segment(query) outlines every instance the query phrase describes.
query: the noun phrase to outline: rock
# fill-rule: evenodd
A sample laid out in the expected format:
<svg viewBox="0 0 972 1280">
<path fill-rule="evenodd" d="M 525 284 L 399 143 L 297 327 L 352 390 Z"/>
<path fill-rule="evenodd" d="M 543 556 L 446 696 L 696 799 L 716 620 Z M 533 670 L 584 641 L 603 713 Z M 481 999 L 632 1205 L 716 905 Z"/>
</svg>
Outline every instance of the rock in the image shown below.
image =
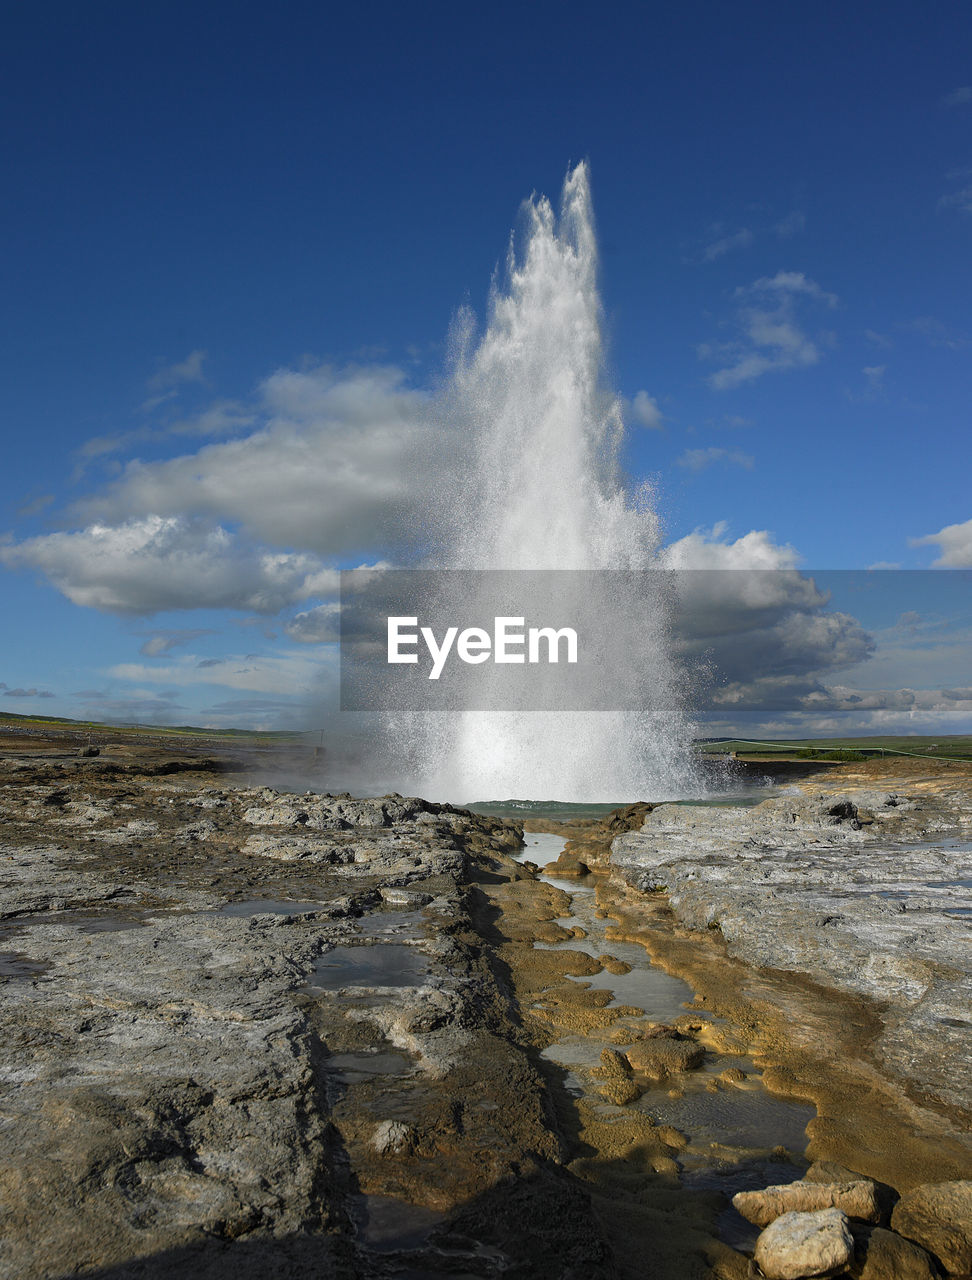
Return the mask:
<svg viewBox="0 0 972 1280">
<path fill-rule="evenodd" d="M 92 758 L 100 756 L 100 748 L 90 744 L 79 749 L 76 755 L 80 758 Z"/>
<path fill-rule="evenodd" d="M 647 814 L 641 830 L 621 833 L 612 840 L 610 862 L 631 886 L 648 894 L 665 885 L 668 904 L 681 925 L 701 932 L 717 922 L 729 956 L 758 967 L 806 974 L 820 985 L 881 1003 L 883 1027 L 870 1052 L 896 1087 L 906 1081 L 911 1089 L 960 1111 L 972 1111 L 972 1078 L 968 1013 L 972 985 L 972 954 L 956 946 L 954 909 L 962 903 L 965 852 L 962 841 L 938 843 L 939 832 L 969 829 L 968 783 L 965 775 L 921 795 L 922 805 L 868 787 L 775 797 L 749 808 L 711 810 L 663 803 Z M 899 853 L 903 842 L 911 844 L 906 859 Z"/>
<path fill-rule="evenodd" d="M 599 1091 L 604 1098 L 615 1105 L 624 1106 L 636 1100 L 641 1095 L 641 1089 L 631 1077 L 631 1068 L 624 1055 L 611 1048 L 605 1048 L 601 1055 L 601 1067 L 596 1069 L 594 1075 L 605 1082 L 599 1087 Z"/>
<path fill-rule="evenodd" d="M 377 1125 L 372 1138 L 372 1145 L 377 1152 L 382 1155 L 399 1152 L 411 1146 L 414 1140 L 414 1132 L 410 1127 L 400 1122 L 391 1120 L 386 1120 Z"/>
<path fill-rule="evenodd" d="M 676 1150 L 680 1150 L 687 1146 L 689 1141 L 687 1136 L 672 1126 L 668 1125 L 664 1125 L 657 1128 L 657 1137 L 667 1146 Z"/>
<path fill-rule="evenodd" d="M 898 1193 L 890 1185 L 871 1178 L 867 1178 L 865 1174 L 851 1169 L 837 1162 L 821 1160 L 813 1163 L 802 1175 L 802 1181 L 813 1183 L 844 1183 L 862 1181 L 869 1181 L 873 1184 L 880 1213 L 878 1220 L 883 1226 L 887 1226 L 890 1221 L 892 1211 L 899 1198 Z"/>
<path fill-rule="evenodd" d="M 271 858 L 281 861 L 298 861 L 321 862 L 331 865 L 349 864 L 355 860 L 355 852 L 352 846 L 336 846 L 333 841 L 321 840 L 311 835 L 275 836 L 259 834 L 248 837 L 242 845 L 241 852 L 248 856 Z"/>
<path fill-rule="evenodd" d="M 405 1158 L 441 1139 L 442 1162 L 409 1160 L 409 1178 L 428 1199 L 471 1201 L 480 1191 L 485 1151 L 491 1176 L 505 1184 L 528 1157 L 553 1162 L 561 1139 L 546 1127 L 542 1079 L 529 1062 L 464 904 L 473 858 L 493 868 L 492 848 L 507 848 L 519 829 L 403 798 L 279 797 L 252 788 L 203 786 L 201 777 L 151 783 L 173 771 L 149 753 L 120 788 L 114 765 L 35 764 L 15 781 L 0 751 L 4 931 L 19 916 L 14 957 L 0 976 L 0 1079 L 4 1116 L 0 1142 L 0 1276 L 37 1280 L 82 1269 L 101 1275 L 174 1272 L 208 1278 L 225 1273 L 228 1242 L 240 1242 L 230 1268 L 241 1276 L 348 1275 L 352 1187 L 369 1179 L 377 1194 L 399 1194 Z M 319 996 L 312 982 L 320 956 L 371 937 L 360 954 L 388 945 L 392 969 L 405 954 L 418 956 L 426 988 L 355 989 L 353 997 Z M 599 1244 L 583 1204 L 566 1223 L 561 1182 L 544 1191 L 549 1218 L 567 1230 L 549 1243 L 554 1253 L 575 1220 Z M 454 905 L 457 941 L 432 915 Z M 509 1231 L 512 1252 L 533 1247 L 525 1233 Z M 245 823 L 243 815 L 260 807 L 274 821 Z M 408 1078 L 414 1069 L 424 1076 L 418 1101 Z M 185 856 L 193 833 L 206 842 Z M 334 1066 L 322 1080 L 325 1050 Z"/>
<path fill-rule="evenodd" d="M 829 817 L 833 818 L 838 823 L 845 821 L 854 822 L 858 821 L 858 809 L 850 800 L 842 800 L 830 807 L 827 812 Z"/>
<path fill-rule="evenodd" d="M 405 889 L 400 887 L 380 886 L 378 891 L 384 902 L 391 906 L 407 908 L 417 910 L 427 905 L 432 901 L 431 895 L 427 893 Z"/>
<path fill-rule="evenodd" d="M 628 1078 L 631 1074 L 631 1067 L 625 1055 L 611 1048 L 604 1048 L 601 1054 L 601 1070 L 606 1078 Z"/>
<path fill-rule="evenodd" d="M 861 1241 L 855 1251 L 855 1258 L 849 1273 L 857 1280 L 937 1280 L 939 1272 L 931 1256 L 922 1248 L 892 1231 L 876 1226 Z"/>
<path fill-rule="evenodd" d="M 627 1050 L 625 1056 L 630 1067 L 634 1070 L 657 1080 L 663 1079 L 673 1072 L 694 1070 L 703 1064 L 705 1053 L 704 1048 L 693 1040 L 678 1037 L 677 1032 L 667 1036 L 656 1036 L 637 1043 Z"/>
<path fill-rule="evenodd" d="M 562 877 L 574 877 L 581 878 L 590 874 L 590 866 L 572 850 L 565 848 L 558 857 L 546 870 L 550 873 Z"/>
<path fill-rule="evenodd" d="M 730 1067 L 720 1073 L 719 1079 L 726 1083 L 735 1084 L 743 1083 L 746 1079 L 746 1075 L 740 1068 L 734 1067 Z"/>
<path fill-rule="evenodd" d="M 837 1275 L 847 1266 L 853 1254 L 853 1238 L 845 1215 L 835 1207 L 814 1212 L 787 1212 L 766 1227 L 756 1242 L 754 1257 L 766 1280 L 802 1280 L 809 1277 L 821 1277 Z"/>
<path fill-rule="evenodd" d="M 972 1271 L 972 1179 L 920 1185 L 904 1194 L 893 1211 L 891 1225 L 894 1231 L 920 1245 L 934 1255 L 948 1272 L 962 1274 Z"/>
<path fill-rule="evenodd" d="M 761 1191 L 746 1191 L 738 1193 L 733 1197 L 732 1202 L 737 1211 L 750 1222 L 763 1227 L 788 1212 L 812 1212 L 832 1208 L 840 1209 L 847 1217 L 875 1223 L 880 1217 L 874 1184 L 869 1179 L 854 1182 L 830 1184 L 798 1181 L 788 1184 L 767 1187 Z"/>
<path fill-rule="evenodd" d="M 641 1095 L 642 1091 L 634 1080 L 630 1078 L 624 1079 L 612 1079 L 607 1081 L 599 1087 L 600 1094 L 606 1101 L 618 1106 L 625 1106 L 637 1100 Z"/>
<path fill-rule="evenodd" d="M 862 1174 L 834 1161 L 819 1160 L 812 1163 L 802 1176 L 803 1182 L 822 1183 L 837 1183 L 854 1182 L 865 1180 Z"/>
</svg>

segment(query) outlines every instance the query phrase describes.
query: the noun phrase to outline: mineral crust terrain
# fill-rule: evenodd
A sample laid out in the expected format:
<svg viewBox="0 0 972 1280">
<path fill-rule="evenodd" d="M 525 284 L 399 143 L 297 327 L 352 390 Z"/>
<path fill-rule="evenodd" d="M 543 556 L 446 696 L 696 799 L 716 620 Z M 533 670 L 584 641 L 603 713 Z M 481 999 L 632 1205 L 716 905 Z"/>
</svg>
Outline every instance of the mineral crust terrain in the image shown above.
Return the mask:
<svg viewBox="0 0 972 1280">
<path fill-rule="evenodd" d="M 643 1097 L 660 1077 L 671 1083 L 719 1051 L 703 1017 L 658 1028 L 595 984 L 629 965 L 571 947 L 570 896 L 524 862 L 521 825 L 398 794 L 372 799 L 264 787 L 252 761 L 223 759 L 221 744 L 135 735 L 84 740 L 37 732 L 0 738 L 0 1275 L 11 1280 L 330 1277 L 656 1277 L 660 1280 L 743 1280 L 757 1264 L 719 1235 L 728 1195 L 681 1186 L 682 1133 L 654 1121 Z M 781 799 L 794 811 L 748 809 L 746 826 L 689 828 L 678 814 L 648 803 L 572 829 L 560 871 L 593 875 L 609 936 L 637 941 L 656 964 L 689 980 L 699 1009 L 720 1014 L 723 1038 L 748 1045 L 773 1088 L 816 1105 L 809 1151 L 790 1154 L 786 1180 L 824 1189 L 768 1188 L 751 1221 L 815 1213 L 827 1222 L 778 1228 L 759 1254 L 771 1269 L 790 1242 L 856 1276 L 890 1256 L 934 1274 L 962 1275 L 968 1166 L 960 994 L 968 974 L 937 918 L 954 923 L 947 869 L 925 846 L 950 854 L 969 835 L 969 779 L 833 777 Z M 594 1073 L 602 1100 L 578 1096 L 541 1052 L 566 1031 L 610 1038 Z M 894 877 L 870 871 L 892 846 L 907 846 L 908 890 L 896 880 L 887 913 L 872 906 Z M 786 938 L 785 909 L 808 920 L 806 947 Z M 865 877 L 834 907 L 856 857 Z M 812 862 L 793 870 L 809 842 Z"/>
<path fill-rule="evenodd" d="M 719 931 L 728 954 L 763 969 L 803 974 L 825 987 L 867 1000 L 882 1026 L 870 1049 L 875 1062 L 902 1090 L 972 1120 L 972 767 L 960 764 L 940 766 L 878 763 L 818 778 L 752 807 L 725 808 L 660 805 L 651 810 L 639 831 L 621 834 L 613 843 L 611 860 L 629 883 L 643 890 L 661 889 L 678 922 L 692 929 Z"/>
</svg>

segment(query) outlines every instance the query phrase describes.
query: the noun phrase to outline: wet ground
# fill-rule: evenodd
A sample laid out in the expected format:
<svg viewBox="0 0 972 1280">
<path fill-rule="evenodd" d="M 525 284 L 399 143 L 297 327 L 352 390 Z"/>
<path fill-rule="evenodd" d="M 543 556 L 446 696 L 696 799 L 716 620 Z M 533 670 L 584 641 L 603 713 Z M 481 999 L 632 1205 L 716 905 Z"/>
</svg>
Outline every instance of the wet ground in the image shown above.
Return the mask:
<svg viewBox="0 0 972 1280">
<path fill-rule="evenodd" d="M 537 865 L 546 881 L 571 896 L 570 913 L 554 922 L 568 931 L 583 930 L 583 936 L 559 943 L 537 942 L 536 948 L 580 950 L 595 958 L 608 956 L 629 971 L 616 974 L 605 968 L 593 979 L 572 979 L 612 994 L 603 1008 L 634 1007 L 641 1012 L 623 1017 L 602 1032 L 570 1032 L 542 1051 L 545 1059 L 567 1069 L 562 1086 L 606 1121 L 634 1111 L 644 1114 L 654 1127 L 674 1127 L 686 1141 L 673 1156 L 679 1183 L 686 1189 L 713 1191 L 728 1199 L 737 1192 L 796 1180 L 809 1163 L 804 1155 L 807 1144 L 806 1126 L 817 1114 L 812 1106 L 768 1093 L 752 1056 L 731 1050 L 732 1030 L 723 1019 L 697 1007 L 691 986 L 654 965 L 644 946 L 610 937 L 612 920 L 597 908 L 595 875 L 560 879 L 544 870 L 559 857 L 567 843 L 562 836 L 527 832 L 523 852 L 516 857 Z M 601 1098 L 599 1076 L 604 1050 L 621 1052 L 635 1043 L 645 1022 L 672 1025 L 693 1026 L 707 1051 L 698 1068 L 646 1085 L 643 1093 L 623 1109 Z M 759 1232 L 727 1204 L 717 1220 L 718 1237 L 734 1247 L 751 1249 Z"/>
<path fill-rule="evenodd" d="M 646 804 L 525 834 L 515 822 L 393 796 L 372 800 L 268 790 L 205 753 L 173 754 L 170 744 L 105 743 L 98 758 L 19 737 L 0 758 L 0 986 L 0 1144 L 0 1276 L 39 1280 L 76 1274 L 108 1280 L 159 1280 L 174 1274 L 237 1280 L 315 1277 L 427 1277 L 744 1280 L 754 1231 L 728 1208 L 732 1192 L 795 1180 L 812 1157 L 843 1157 L 851 1167 L 901 1165 L 912 1180 L 963 1158 L 939 1118 L 886 1092 L 874 1064 L 857 1061 L 878 1026 L 873 1010 L 731 959 L 719 931 L 682 929 L 662 894 L 642 894 L 610 870 L 611 840 L 645 824 Z"/>
</svg>

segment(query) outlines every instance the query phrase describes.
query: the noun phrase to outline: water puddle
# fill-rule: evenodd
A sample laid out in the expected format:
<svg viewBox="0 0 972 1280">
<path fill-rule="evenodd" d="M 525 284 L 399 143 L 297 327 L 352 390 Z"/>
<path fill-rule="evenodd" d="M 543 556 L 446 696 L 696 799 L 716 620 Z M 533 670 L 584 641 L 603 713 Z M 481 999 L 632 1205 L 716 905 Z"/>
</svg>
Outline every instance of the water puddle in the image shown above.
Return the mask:
<svg viewBox="0 0 972 1280">
<path fill-rule="evenodd" d="M 8 980 L 30 980 L 48 971 L 52 967 L 48 962 L 36 961 L 18 952 L 0 952 L 0 979 Z"/>
<path fill-rule="evenodd" d="M 146 912 L 129 909 L 119 909 L 99 910 L 94 908 L 89 910 L 82 910 L 51 912 L 39 912 L 6 920 L 0 928 L 0 937 L 7 937 L 37 925 L 50 924 L 75 926 L 81 933 L 91 934 L 122 931 L 146 926 Z"/>
<path fill-rule="evenodd" d="M 291 916 L 312 913 L 324 910 L 324 904 L 317 902 L 303 902 L 287 900 L 263 899 L 253 899 L 242 901 L 231 901 L 226 903 L 217 910 L 216 915 L 245 918 L 261 914 L 276 914 Z"/>
<path fill-rule="evenodd" d="M 682 980 L 666 973 L 651 963 L 644 948 L 638 944 L 609 939 L 606 935 L 606 922 L 586 913 L 559 919 L 556 923 L 566 928 L 580 926 L 587 935 L 582 938 L 573 938 L 557 943 L 537 942 L 536 949 L 581 951 L 596 959 L 606 954 L 630 966 L 629 973 L 615 974 L 606 969 L 592 977 L 578 977 L 571 980 L 612 991 L 612 999 L 606 1007 L 632 1006 L 642 1008 L 648 1020 L 666 1023 L 685 1015 L 694 997 L 693 989 Z M 593 893 L 593 889 L 577 880 L 568 889 L 566 881 L 551 881 L 555 885 L 575 894 Z M 708 1013 L 700 1013 L 699 1017 L 708 1018 Z"/>
<path fill-rule="evenodd" d="M 794 1152 L 802 1152 L 807 1143 L 805 1128 L 816 1112 L 812 1106 L 792 1102 L 768 1093 L 756 1077 L 753 1082 L 757 1087 L 746 1090 L 731 1086 L 713 1093 L 705 1087 L 707 1073 L 701 1072 L 702 1079 L 675 1100 L 662 1090 L 649 1090 L 636 1105 L 650 1113 L 657 1123 L 674 1125 L 690 1136 L 690 1146 L 680 1153 L 680 1161 L 688 1168 L 711 1164 L 713 1145 L 754 1152 L 765 1152 L 779 1146 Z M 722 1070 L 726 1061 L 740 1062 L 736 1059 L 725 1060 L 720 1057 L 718 1065 Z"/>
<path fill-rule="evenodd" d="M 631 967 L 627 974 L 612 974 L 607 969 L 594 976 L 573 979 L 613 993 L 610 1007 L 628 1005 L 642 1008 L 650 1021 L 669 1022 L 687 1013 L 686 1006 L 693 1001 L 694 993 L 688 984 L 653 965 L 644 948 L 638 944 L 608 939 L 605 931 L 612 922 L 599 919 L 594 913 L 595 876 L 567 879 L 544 875 L 545 881 L 571 895 L 574 913 L 555 922 L 565 928 L 579 927 L 585 931 L 586 937 L 569 939 L 556 943 L 535 942 L 536 949 L 581 951 L 595 958 L 607 954 Z M 565 844 L 564 838 L 558 835 L 528 833 L 525 837 L 527 844 L 516 860 L 533 862 L 542 869 L 557 859 Z"/>
<path fill-rule="evenodd" d="M 386 1253 L 413 1250 L 426 1244 L 433 1229 L 445 1221 L 445 1213 L 386 1196 L 364 1195 L 357 1198 L 352 1210 L 358 1238 L 371 1252 Z"/>
<path fill-rule="evenodd" d="M 421 910 L 405 910 L 386 907 L 374 911 L 356 921 L 358 936 L 365 938 L 380 938 L 405 934 L 413 937 L 422 933 L 424 920 Z"/>
<path fill-rule="evenodd" d="M 525 846 L 523 850 L 515 855 L 515 861 L 529 861 L 541 868 L 556 860 L 564 848 L 566 841 L 561 835 L 547 833 L 528 833 L 524 835 Z"/>
<path fill-rule="evenodd" d="M 427 978 L 429 959 L 414 947 L 399 943 L 340 944 L 316 960 L 308 985 L 326 990 L 334 991 L 349 987 L 412 987 L 421 985 Z"/>
<path fill-rule="evenodd" d="M 333 1074 L 342 1083 L 351 1084 L 375 1077 L 401 1077 L 406 1075 L 412 1070 L 410 1061 L 401 1053 L 394 1051 L 383 1051 L 379 1049 L 371 1051 L 336 1053 L 327 1058 L 326 1067 L 329 1074 Z"/>
</svg>

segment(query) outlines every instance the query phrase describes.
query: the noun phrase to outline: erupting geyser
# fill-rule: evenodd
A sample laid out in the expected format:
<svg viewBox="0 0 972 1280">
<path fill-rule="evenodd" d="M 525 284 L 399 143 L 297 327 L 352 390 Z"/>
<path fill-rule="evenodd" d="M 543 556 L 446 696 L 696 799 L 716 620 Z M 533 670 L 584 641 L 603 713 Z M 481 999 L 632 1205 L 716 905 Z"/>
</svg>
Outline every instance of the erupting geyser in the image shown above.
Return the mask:
<svg viewBox="0 0 972 1280">
<path fill-rule="evenodd" d="M 659 524 L 646 488 L 634 494 L 624 486 L 617 459 L 624 428 L 619 398 L 605 386 L 601 305 L 597 288 L 597 252 L 587 168 L 581 163 L 566 176 L 559 218 L 545 196 L 526 203 L 527 227 L 519 255 L 511 246 L 506 286 L 493 288 L 487 327 L 477 341 L 469 313 L 460 313 L 455 329 L 455 366 L 444 396 L 445 410 L 470 444 L 468 458 L 434 522 L 432 568 L 503 570 L 648 570 L 658 568 Z M 550 801 L 601 802 L 681 796 L 699 792 L 679 673 L 672 658 L 668 621 L 660 591 L 657 612 L 626 660 L 639 706 L 613 711 L 482 711 L 390 718 L 382 737 L 395 753 L 396 786 L 428 796 L 456 801 L 513 797 Z"/>
</svg>

